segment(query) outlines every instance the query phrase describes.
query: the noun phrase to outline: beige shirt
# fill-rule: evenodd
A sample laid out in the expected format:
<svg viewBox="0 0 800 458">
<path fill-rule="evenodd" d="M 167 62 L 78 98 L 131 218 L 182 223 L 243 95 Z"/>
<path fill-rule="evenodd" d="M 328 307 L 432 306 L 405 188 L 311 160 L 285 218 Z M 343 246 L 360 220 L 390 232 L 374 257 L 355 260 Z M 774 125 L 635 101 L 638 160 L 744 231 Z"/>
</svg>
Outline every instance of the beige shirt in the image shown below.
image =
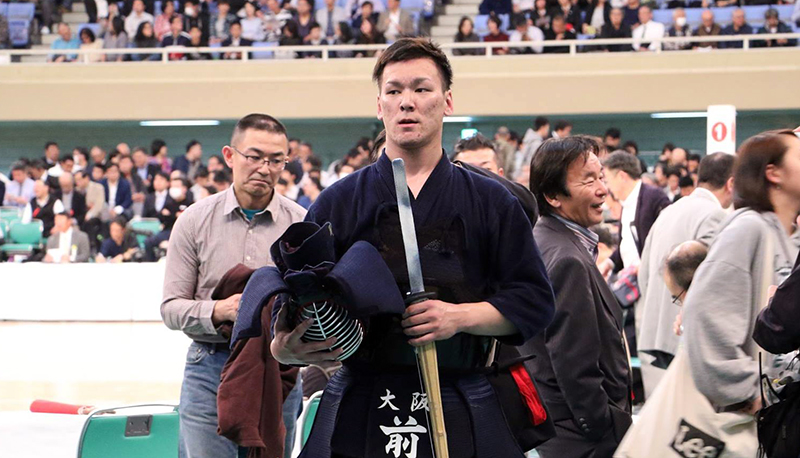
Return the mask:
<svg viewBox="0 0 800 458">
<path fill-rule="evenodd" d="M 86 192 L 86 203 L 88 208 L 91 204 L 91 208 L 86 213 L 92 218 L 99 217 L 105 205 L 105 192 L 103 187 L 101 184 L 94 182 L 90 182 L 87 187 Z"/>
<path fill-rule="evenodd" d="M 273 264 L 269 252 L 270 247 L 291 224 L 303 220 L 306 212 L 301 206 L 276 193 L 265 210 L 255 215 L 252 221 L 247 221 L 231 187 L 225 191 L 215 194 L 192 205 L 178 218 L 171 233 L 167 255 L 161 312 L 164 322 L 170 329 L 182 331 L 194 340 L 209 342 L 224 342 L 224 338 L 218 334 L 212 322 L 212 315 L 215 301 L 211 299 L 211 294 L 224 274 L 239 263 L 254 269 Z"/>
</svg>

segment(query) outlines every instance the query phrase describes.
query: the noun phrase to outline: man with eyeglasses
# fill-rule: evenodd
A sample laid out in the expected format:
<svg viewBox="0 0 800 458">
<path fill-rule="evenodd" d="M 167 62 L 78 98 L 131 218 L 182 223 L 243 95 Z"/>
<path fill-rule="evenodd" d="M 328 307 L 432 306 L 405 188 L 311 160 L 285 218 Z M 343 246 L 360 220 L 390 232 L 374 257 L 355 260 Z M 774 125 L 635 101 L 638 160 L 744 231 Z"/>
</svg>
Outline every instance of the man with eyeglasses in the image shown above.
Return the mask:
<svg viewBox="0 0 800 458">
<path fill-rule="evenodd" d="M 175 224 L 169 240 L 161 311 L 164 322 L 170 329 L 183 331 L 192 341 L 188 352 L 180 400 L 180 449 L 182 457 L 236 458 L 239 446 L 218 434 L 217 392 L 223 367 L 230 355 L 228 338 L 220 334 L 222 327 L 235 321 L 241 294 L 235 294 L 223 300 L 211 300 L 212 293 L 224 275 L 238 263 L 254 270 L 272 263 L 269 247 L 292 223 L 304 220 L 305 209 L 273 191 L 285 164 L 288 153 L 288 140 L 285 127 L 276 118 L 263 114 L 251 114 L 239 120 L 234 130 L 229 146 L 223 147 L 222 151 L 226 164 L 232 169 L 233 185 L 224 191 L 198 202 L 185 210 Z M 292 442 L 297 402 L 301 402 L 300 380 L 284 404 L 289 417 L 286 422 L 287 444 Z"/>
</svg>

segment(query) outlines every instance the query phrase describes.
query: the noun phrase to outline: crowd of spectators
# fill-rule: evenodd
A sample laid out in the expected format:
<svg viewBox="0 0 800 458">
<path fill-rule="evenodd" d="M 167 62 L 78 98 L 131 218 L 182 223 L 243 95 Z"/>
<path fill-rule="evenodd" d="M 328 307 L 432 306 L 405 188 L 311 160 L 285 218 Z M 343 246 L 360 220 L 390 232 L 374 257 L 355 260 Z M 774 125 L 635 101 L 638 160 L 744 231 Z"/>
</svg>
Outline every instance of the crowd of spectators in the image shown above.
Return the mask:
<svg viewBox="0 0 800 458">
<path fill-rule="evenodd" d="M 583 38 L 617 39 L 626 38 L 635 40 L 633 44 L 583 45 L 583 51 L 655 51 L 662 47 L 667 50 L 679 50 L 705 48 L 743 48 L 743 41 L 711 42 L 699 42 L 690 40 L 661 44 L 652 40 L 665 37 L 699 37 L 794 33 L 791 25 L 780 18 L 777 10 L 771 7 L 765 11 L 763 25 L 752 26 L 746 22 L 745 11 L 739 6 L 794 3 L 788 0 L 766 3 L 761 0 L 707 0 L 686 2 L 682 0 L 674 0 L 662 5 L 672 10 L 673 24 L 665 24 L 653 20 L 653 9 L 659 6 L 654 2 L 642 2 L 636 0 L 504 0 L 483 0 L 479 9 L 480 15 L 489 15 L 485 36 L 475 34 L 473 19 L 465 16 L 460 22 L 455 39 L 457 43 L 471 42 L 540 41 L 556 41 Z M 568 53 L 570 47 L 564 46 L 517 48 L 494 48 L 494 54 Z M 774 47 L 797 46 L 797 39 L 766 39 L 753 41 L 751 47 Z M 710 7 L 728 7 L 733 9 L 730 23 L 722 24 L 717 22 Z M 687 22 L 685 8 L 703 8 L 699 25 L 693 29 Z M 800 2 L 796 2 L 790 21 L 800 28 Z M 456 55 L 482 54 L 484 49 L 459 49 Z M 502 15 L 510 15 L 507 31 L 503 29 Z"/>
<path fill-rule="evenodd" d="M 222 0 L 213 3 L 199 0 L 180 1 L 180 11 L 175 7 L 178 2 L 164 1 L 161 13 L 154 16 L 153 1 L 134 0 L 121 9 L 117 3 L 109 3 L 107 13 L 89 20 L 99 22 L 101 31 L 98 37 L 89 27 L 79 30 L 80 38 L 75 37 L 67 23 L 59 23 L 55 29 L 59 36 L 50 47 L 55 50 L 90 48 L 112 49 L 172 47 L 176 46 L 188 48 L 169 53 L 169 60 L 241 59 L 241 52 L 200 53 L 190 48 L 250 46 L 254 43 L 266 43 L 273 46 L 380 44 L 391 42 L 402 36 L 412 36 L 418 33 L 418 25 L 412 13 L 400 7 L 400 0 L 388 0 L 385 7 L 382 0 L 353 1 L 346 7 L 337 6 L 336 0 L 317 0 L 325 5 L 315 5 L 315 0 L 264 0 L 241 2 Z M 91 56 L 90 61 L 157 60 L 161 57 L 155 54 L 101 55 Z M 318 52 L 278 52 L 274 55 L 283 58 L 309 58 L 322 57 Z M 332 57 L 373 57 L 375 52 L 335 52 Z M 77 55 L 49 55 L 50 62 L 68 62 L 76 60 Z M 0 19 L 0 42 L 2 42 L 3 23 Z"/>
<path fill-rule="evenodd" d="M 187 207 L 208 196 L 226 190 L 232 183 L 231 172 L 222 156 L 213 155 L 204 160 L 202 145 L 194 139 L 186 145 L 184 154 L 173 159 L 168 156 L 168 147 L 164 141 L 157 139 L 152 141 L 149 149 L 120 143 L 108 151 L 100 146 L 74 148 L 64 155 L 56 142 L 46 142 L 43 158 L 22 158 L 13 164 L 8 175 L 0 174 L 0 201 L 4 207 L 18 207 L 23 224 L 37 218 L 42 221 L 46 249 L 28 259 L 50 262 L 82 262 L 91 259 L 97 262 L 158 261 L 165 254 L 172 227 L 176 220 Z M 363 137 L 344 157 L 323 170 L 321 160 L 315 155 L 311 144 L 291 138 L 289 161 L 275 186 L 276 190 L 308 209 L 325 187 L 369 163 L 372 140 Z M 74 254 L 58 251 L 60 238 L 68 233 L 68 238 L 86 239 L 86 243 L 69 243 L 75 250 Z M 140 221 L 146 218 L 159 222 L 159 231 L 138 231 L 130 222 Z M 145 236 L 143 246 L 139 245 L 133 235 Z M 0 226 L 0 242 L 4 238 Z"/>
</svg>

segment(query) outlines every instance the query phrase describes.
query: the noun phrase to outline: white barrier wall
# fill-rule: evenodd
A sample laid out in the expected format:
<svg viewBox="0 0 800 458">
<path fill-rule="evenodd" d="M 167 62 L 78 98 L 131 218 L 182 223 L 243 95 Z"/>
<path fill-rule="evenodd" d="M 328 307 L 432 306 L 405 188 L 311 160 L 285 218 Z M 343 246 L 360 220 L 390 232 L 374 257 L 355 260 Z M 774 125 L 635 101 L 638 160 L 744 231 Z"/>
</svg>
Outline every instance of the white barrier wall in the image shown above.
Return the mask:
<svg viewBox="0 0 800 458">
<path fill-rule="evenodd" d="M 161 321 L 160 309 L 165 263 L 102 264 L 87 263 L 83 264 L 60 265 L 37 263 L 0 263 L 0 320 L 41 321 Z"/>
</svg>

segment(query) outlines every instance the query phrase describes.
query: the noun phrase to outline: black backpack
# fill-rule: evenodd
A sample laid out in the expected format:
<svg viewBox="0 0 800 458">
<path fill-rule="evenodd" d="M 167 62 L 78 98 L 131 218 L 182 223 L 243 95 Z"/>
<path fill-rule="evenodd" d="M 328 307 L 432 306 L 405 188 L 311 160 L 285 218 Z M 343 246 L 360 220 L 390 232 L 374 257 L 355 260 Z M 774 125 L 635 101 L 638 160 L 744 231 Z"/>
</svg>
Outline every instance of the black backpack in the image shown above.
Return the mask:
<svg viewBox="0 0 800 458">
<path fill-rule="evenodd" d="M 759 443 L 759 458 L 798 458 L 800 454 L 800 381 L 788 381 L 780 392 L 776 391 L 768 377 L 762 374 L 761 393 L 763 405 L 766 405 L 766 397 L 764 393 L 764 385 L 767 385 L 770 391 L 779 401 L 759 411 L 756 417 Z M 792 379 L 787 377 L 777 383 Z"/>
</svg>

